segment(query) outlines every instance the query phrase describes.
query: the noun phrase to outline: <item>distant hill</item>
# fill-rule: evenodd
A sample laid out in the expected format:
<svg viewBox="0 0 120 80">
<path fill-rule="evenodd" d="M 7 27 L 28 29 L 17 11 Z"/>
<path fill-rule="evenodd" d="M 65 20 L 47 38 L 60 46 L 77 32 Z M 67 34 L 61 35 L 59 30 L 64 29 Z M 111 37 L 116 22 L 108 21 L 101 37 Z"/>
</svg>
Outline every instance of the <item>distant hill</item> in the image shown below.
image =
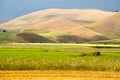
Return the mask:
<svg viewBox="0 0 120 80">
<path fill-rule="evenodd" d="M 89 26 L 91 24 L 93 24 L 99 21 L 107 18 L 116 14 L 116 12 L 107 12 L 99 10 L 89 9 L 82 10 L 76 9 L 47 9 L 49 10 L 44 10 L 25 15 L 23 16 L 10 21 L 10 22 L 5 23 L 0 25 L 0 29 L 2 29 L 10 31 L 15 32 L 15 36 L 16 35 L 14 39 L 17 39 L 14 41 L 21 42 L 43 42 L 41 43 L 49 42 L 72 43 L 76 43 L 87 42 L 104 40 L 108 40 L 111 38 L 109 37 L 108 37 L 104 34 L 96 30 L 90 26 L 91 27 L 86 27 Z M 37 35 L 38 37 L 38 38 L 36 37 Z M 31 38 L 30 36 L 31 34 Z M 21 34 L 23 35 L 20 35 Z"/>
<path fill-rule="evenodd" d="M 0 17 L 0 24 L 7 22 L 13 19 L 13 17 Z"/>
<path fill-rule="evenodd" d="M 85 25 L 85 26 L 89 24 L 93 23 L 107 17 L 112 15 L 116 13 L 114 12 L 106 12 L 101 10 L 89 9 L 82 9 L 84 10 L 80 9 L 46 9 L 48 10 L 43 10 L 35 12 L 25 15 L 21 17 L 19 17 L 10 21 L 7 23 L 0 25 L 0 29 L 1 27 L 4 28 L 11 30 L 19 30 L 29 26 L 32 24 L 34 24 L 44 22 L 50 20 L 63 19 L 69 21 L 71 21 L 78 24 Z"/>
<path fill-rule="evenodd" d="M 114 15 L 99 21 L 95 23 L 90 25 L 89 28 L 103 34 L 112 39 L 119 39 L 120 37 L 120 12 Z"/>
<path fill-rule="evenodd" d="M 62 20 L 53 20 L 46 22 L 42 23 L 38 23 L 30 26 L 30 27 L 25 28 L 20 32 L 29 32 L 38 34 L 48 38 L 54 41 L 59 42 L 83 42 L 92 41 L 101 40 L 108 39 L 108 38 L 101 34 L 89 29 L 85 28 L 85 27 L 78 24 L 73 23 L 73 22 Z"/>
</svg>

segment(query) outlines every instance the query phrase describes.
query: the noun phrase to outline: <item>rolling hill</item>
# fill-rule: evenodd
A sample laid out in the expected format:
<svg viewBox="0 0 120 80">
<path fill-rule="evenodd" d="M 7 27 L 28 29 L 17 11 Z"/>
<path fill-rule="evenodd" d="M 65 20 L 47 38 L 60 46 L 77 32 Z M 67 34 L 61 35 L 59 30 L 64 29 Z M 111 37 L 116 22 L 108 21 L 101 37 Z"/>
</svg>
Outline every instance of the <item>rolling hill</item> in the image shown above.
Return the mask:
<svg viewBox="0 0 120 80">
<path fill-rule="evenodd" d="M 88 42 L 93 41 L 108 40 L 111 38 L 107 37 L 106 36 L 106 35 L 96 30 L 92 29 L 92 27 L 86 27 L 90 25 L 90 24 L 94 24 L 94 23 L 99 21 L 103 19 L 105 19 L 116 14 L 116 12 L 107 12 L 99 10 L 91 9 L 82 10 L 76 9 L 47 9 L 49 10 L 44 10 L 36 12 L 35 12 L 22 16 L 23 17 L 19 17 L 4 24 L 2 24 L 1 23 L 0 28 L 4 30 L 4 29 L 8 31 L 9 32 L 16 32 L 13 34 L 17 35 L 13 38 L 16 39 L 13 41 L 18 42 L 35 42 L 39 43 L 39 42 L 43 43 L 48 42 L 73 43 Z"/>
<path fill-rule="evenodd" d="M 35 12 L 25 15 L 21 17 L 19 17 L 8 22 L 9 23 L 2 24 L 1 23 L 0 28 L 3 28 L 11 30 L 20 30 L 33 24 L 44 22 L 48 21 L 49 20 L 63 19 L 69 21 L 79 24 L 87 26 L 85 25 L 87 25 L 95 22 L 107 17 L 112 15 L 116 13 L 114 12 L 106 12 L 101 10 L 89 9 L 82 9 L 84 10 L 80 9 L 46 9 L 48 10 L 43 10 Z"/>
<path fill-rule="evenodd" d="M 54 41 L 59 42 L 82 42 L 93 41 L 100 40 L 104 40 L 109 39 L 103 35 L 92 30 L 88 29 L 83 26 L 79 25 L 69 21 L 61 20 L 53 20 L 43 23 L 39 23 L 29 26 L 31 27 L 24 28 L 21 32 L 21 33 L 24 32 L 29 32 L 38 34 L 48 38 Z"/>
<path fill-rule="evenodd" d="M 90 25 L 89 28 L 93 30 L 103 34 L 112 39 L 120 39 L 120 12 L 118 12 L 118 13 L 114 15 L 99 21 L 95 23 Z"/>
</svg>

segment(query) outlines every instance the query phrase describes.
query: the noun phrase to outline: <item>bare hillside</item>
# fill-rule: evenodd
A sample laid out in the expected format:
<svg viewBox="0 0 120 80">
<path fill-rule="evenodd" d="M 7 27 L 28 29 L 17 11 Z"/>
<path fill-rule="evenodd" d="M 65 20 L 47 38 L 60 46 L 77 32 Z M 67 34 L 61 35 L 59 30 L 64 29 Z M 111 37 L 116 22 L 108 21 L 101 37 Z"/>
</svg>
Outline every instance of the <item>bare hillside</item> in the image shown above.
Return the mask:
<svg viewBox="0 0 120 80">
<path fill-rule="evenodd" d="M 90 9 L 54 9 L 46 9 L 48 10 L 43 10 L 35 12 L 22 16 L 10 21 L 10 22 L 5 23 L 0 25 L 0 29 L 1 29 L 14 32 L 15 36 L 17 40 L 22 38 L 22 41 L 25 42 L 34 42 L 31 36 L 31 38 L 30 38 L 30 34 L 32 35 L 33 35 L 34 38 L 38 39 L 34 36 L 38 36 L 39 38 L 39 40 L 34 40 L 37 42 L 44 42 L 43 40 L 47 41 L 48 42 L 63 42 L 67 43 L 67 42 L 71 43 L 82 42 L 87 42 L 94 41 L 107 40 L 111 37 L 107 38 L 105 33 L 99 31 L 95 28 L 91 27 L 86 27 L 89 25 L 99 21 L 107 18 L 116 14 L 116 12 L 108 12 L 100 10 Z M 29 39 L 31 39 L 31 40 L 28 41 L 28 37 L 27 40 L 26 38 L 23 34 L 25 33 L 31 33 L 29 34 L 26 35 L 29 35 Z M 23 35 L 21 36 L 18 36 L 18 34 L 22 34 Z M 24 38 L 25 40 L 23 40 Z M 92 29 L 94 30 L 91 30 Z M 118 30 L 119 32 L 119 29 Z"/>
<path fill-rule="evenodd" d="M 85 25 L 85 26 L 89 24 L 93 23 L 107 17 L 112 15 L 116 13 L 114 12 L 106 12 L 101 10 L 89 9 L 46 9 L 48 10 L 43 10 L 35 12 L 25 15 L 21 17 L 19 17 L 15 19 L 10 21 L 10 22 L 3 24 L 0 25 L 0 28 L 3 28 L 11 30 L 20 30 L 26 27 L 27 27 L 32 24 L 38 23 L 45 22 L 49 20 L 63 19 L 69 21 L 71 21 L 75 23 L 82 24 L 80 25 Z"/>
<path fill-rule="evenodd" d="M 84 27 L 84 26 L 79 25 L 69 21 L 61 20 L 53 20 L 43 23 L 38 23 L 30 26 L 22 30 L 21 32 L 29 32 L 38 34 L 48 38 L 54 41 L 61 42 L 84 42 L 91 41 L 104 40 L 109 39 L 103 35 L 99 33 Z"/>
<path fill-rule="evenodd" d="M 90 26 L 89 28 L 96 31 L 101 33 L 109 37 L 110 38 L 116 38 L 114 39 L 119 38 L 120 38 L 120 13 L 118 13 L 114 15 L 104 19 L 95 23 L 91 25 Z"/>
</svg>

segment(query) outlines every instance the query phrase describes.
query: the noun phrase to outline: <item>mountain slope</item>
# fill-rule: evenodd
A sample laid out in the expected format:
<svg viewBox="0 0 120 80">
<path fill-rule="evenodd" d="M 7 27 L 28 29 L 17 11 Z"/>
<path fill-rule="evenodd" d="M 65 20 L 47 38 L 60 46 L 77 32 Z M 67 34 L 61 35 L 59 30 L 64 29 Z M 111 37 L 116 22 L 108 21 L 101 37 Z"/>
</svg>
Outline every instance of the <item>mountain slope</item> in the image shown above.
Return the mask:
<svg viewBox="0 0 120 80">
<path fill-rule="evenodd" d="M 21 42 L 34 42 L 33 40 L 35 40 L 32 38 L 36 38 L 35 42 L 43 42 L 45 41 L 50 42 L 63 42 L 68 43 L 66 42 L 73 43 L 84 42 L 97 41 L 104 40 L 108 40 L 109 38 L 105 35 L 99 32 L 92 30 L 87 27 L 85 27 L 92 23 L 96 23 L 95 22 L 105 18 L 113 15 L 117 13 L 115 12 L 107 12 L 99 10 L 89 9 L 84 10 L 74 9 L 47 9 L 49 10 L 44 10 L 25 15 L 23 16 L 10 21 L 10 22 L 5 23 L 0 25 L 0 29 L 10 31 L 15 32 L 15 37 L 16 41 Z M 29 36 L 26 40 L 26 36 L 23 35 L 23 34 L 27 35 Z M 37 40 L 38 38 L 34 37 L 38 35 L 39 39 L 40 40 Z M 23 36 L 19 35 L 20 34 L 22 34 L 22 35 Z M 31 38 L 30 37 L 30 35 L 32 35 Z M 21 39 L 21 41 L 18 40 Z M 25 34 L 28 33 L 30 34 Z M 27 39 L 29 38 L 30 40 Z"/>
<path fill-rule="evenodd" d="M 108 39 L 108 38 L 101 34 L 89 29 L 85 28 L 85 27 L 72 22 L 64 20 L 50 20 L 50 21 L 42 23 L 37 23 L 26 28 L 20 31 L 22 32 L 20 33 L 25 32 L 29 32 L 38 34 L 50 39 L 57 42 L 84 42 L 91 41 L 104 40 Z"/>
<path fill-rule="evenodd" d="M 10 21 L 10 22 L 3 24 L 0 25 L 0 28 L 3 28 L 11 30 L 20 30 L 26 27 L 27 27 L 32 24 L 43 22 L 50 20 L 63 19 L 69 21 L 73 21 L 71 22 L 77 23 L 82 25 L 86 25 L 85 26 L 89 24 L 93 23 L 104 18 L 112 15 L 116 13 L 114 12 L 107 12 L 99 10 L 91 9 L 84 9 L 86 10 L 82 9 L 84 10 L 80 9 L 82 10 L 78 9 L 47 9 L 49 10 L 44 10 L 36 12 L 31 13 L 15 19 Z"/>
<path fill-rule="evenodd" d="M 16 35 L 16 42 L 29 43 L 53 43 L 55 42 L 48 39 L 34 33 L 20 33 Z"/>
<path fill-rule="evenodd" d="M 120 13 L 118 13 L 114 15 L 104 19 L 93 24 L 89 26 L 89 28 L 103 34 L 109 37 L 110 38 L 115 39 L 119 39 L 120 37 Z"/>
</svg>

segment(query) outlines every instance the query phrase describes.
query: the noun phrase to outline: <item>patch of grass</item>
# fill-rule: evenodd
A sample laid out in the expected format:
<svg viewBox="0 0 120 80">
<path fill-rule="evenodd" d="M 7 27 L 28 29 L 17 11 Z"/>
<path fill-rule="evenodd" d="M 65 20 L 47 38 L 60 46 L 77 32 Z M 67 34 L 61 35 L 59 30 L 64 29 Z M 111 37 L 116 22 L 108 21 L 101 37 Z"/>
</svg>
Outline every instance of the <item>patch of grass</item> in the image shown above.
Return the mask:
<svg viewBox="0 0 120 80">
<path fill-rule="evenodd" d="M 90 43 L 99 44 L 103 44 L 107 45 L 112 44 L 120 44 L 120 39 L 114 39 L 112 40 L 108 40 L 100 41 L 92 42 Z"/>
<path fill-rule="evenodd" d="M 52 50 L 54 49 L 44 48 L 43 49 L 37 48 L 7 48 L 4 48 L 0 49 L 0 70 L 86 70 L 103 71 L 120 71 L 120 52 L 113 52 L 115 53 L 109 52 L 104 52 L 100 53 L 103 55 L 97 57 L 95 56 L 87 56 L 73 57 L 73 55 L 76 56 L 84 52 L 76 51 L 62 51 L 62 49 L 61 47 L 59 51 Z"/>
<path fill-rule="evenodd" d="M 44 33 L 46 32 L 42 33 L 38 33 L 41 35 L 49 39 L 51 39 L 57 42 L 58 42 L 56 39 L 57 36 L 60 36 L 65 35 L 70 33 L 62 32 L 52 32 Z"/>
<path fill-rule="evenodd" d="M 12 42 L 14 39 L 15 32 L 0 32 L 0 43 L 3 43 Z"/>
</svg>

